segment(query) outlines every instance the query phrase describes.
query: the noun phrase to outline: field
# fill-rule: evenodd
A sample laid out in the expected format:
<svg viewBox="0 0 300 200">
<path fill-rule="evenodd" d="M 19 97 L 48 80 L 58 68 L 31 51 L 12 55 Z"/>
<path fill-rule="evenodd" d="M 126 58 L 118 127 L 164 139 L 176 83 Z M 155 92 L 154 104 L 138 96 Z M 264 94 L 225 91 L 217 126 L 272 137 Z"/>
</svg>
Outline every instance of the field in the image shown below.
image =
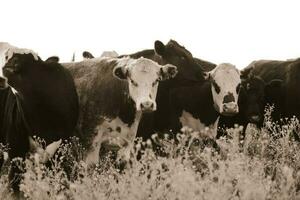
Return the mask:
<svg viewBox="0 0 300 200">
<path fill-rule="evenodd" d="M 26 171 L 21 189 L 26 198 L 35 200 L 50 199 L 63 199 L 86 200 L 90 199 L 139 200 L 145 199 L 158 200 L 168 199 L 185 200 L 199 199 L 208 200 L 212 199 L 223 200 L 261 200 L 265 199 L 276 200 L 285 200 L 300 199 L 300 144 L 294 141 L 293 134 L 298 134 L 300 125 L 297 119 L 283 120 L 280 126 L 272 121 L 270 117 L 271 108 L 266 113 L 264 127 L 260 130 L 250 126 L 247 130 L 245 140 L 241 142 L 240 137 L 242 127 L 228 130 L 228 137 L 217 140 L 220 149 L 213 148 L 210 144 L 205 144 L 208 140 L 203 136 L 211 130 L 207 129 L 200 133 L 184 128 L 183 133 L 178 139 L 178 143 L 171 139 L 153 140 L 163 145 L 167 156 L 157 158 L 151 149 L 151 143 L 138 142 L 133 154 L 137 155 L 142 146 L 146 148 L 140 160 L 133 156 L 125 169 L 121 171 L 117 170 L 109 161 L 91 169 L 81 160 L 82 150 L 76 139 L 60 148 L 66 159 L 55 157 L 52 161 L 53 165 L 51 169 L 39 164 L 34 164 L 33 158 L 26 160 Z M 11 199 L 11 194 L 7 189 L 7 168 L 1 172 L 0 187 L 0 199 Z M 62 160 L 67 160 L 72 177 L 68 179 L 62 168 Z"/>
</svg>

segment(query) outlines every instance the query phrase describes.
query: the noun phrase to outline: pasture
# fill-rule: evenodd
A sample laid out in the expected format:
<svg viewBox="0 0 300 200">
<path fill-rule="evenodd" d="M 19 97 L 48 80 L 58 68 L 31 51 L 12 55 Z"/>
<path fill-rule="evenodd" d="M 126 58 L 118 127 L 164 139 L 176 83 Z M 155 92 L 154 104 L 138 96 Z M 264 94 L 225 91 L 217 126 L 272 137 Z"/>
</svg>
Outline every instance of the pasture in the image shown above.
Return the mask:
<svg viewBox="0 0 300 200">
<path fill-rule="evenodd" d="M 137 141 L 133 155 L 124 170 L 120 171 L 108 160 L 92 169 L 88 168 L 86 164 L 82 159 L 82 147 L 76 138 L 58 149 L 66 159 L 72 176 L 68 179 L 62 168 L 62 158 L 57 156 L 52 159 L 52 168 L 33 162 L 34 156 L 26 160 L 25 164 L 27 169 L 20 187 L 26 199 L 72 199 L 76 200 L 85 199 L 113 199 L 132 200 L 149 199 L 153 200 L 176 199 L 192 199 L 255 200 L 276 199 L 280 200 L 287 199 L 300 199 L 300 144 L 293 139 L 293 134 L 299 134 L 300 123 L 296 118 L 282 120 L 279 125 L 271 120 L 272 107 L 266 110 L 263 129 L 258 130 L 253 127 L 248 127 L 244 141 L 240 141 L 241 127 L 227 130 L 228 137 L 218 139 L 219 151 L 208 145 L 204 145 L 204 135 L 211 130 L 207 129 L 200 133 L 184 127 L 177 143 L 166 135 L 166 139 L 156 139 L 152 140 L 161 144 L 167 156 L 159 157 L 154 154 L 150 142 Z M 11 193 L 7 189 L 8 179 L 7 164 L 1 173 L 0 186 L 0 199 L 12 199 Z M 142 148 L 143 154 L 141 159 L 135 159 Z M 1 151 L 6 150 L 2 146 Z"/>
</svg>

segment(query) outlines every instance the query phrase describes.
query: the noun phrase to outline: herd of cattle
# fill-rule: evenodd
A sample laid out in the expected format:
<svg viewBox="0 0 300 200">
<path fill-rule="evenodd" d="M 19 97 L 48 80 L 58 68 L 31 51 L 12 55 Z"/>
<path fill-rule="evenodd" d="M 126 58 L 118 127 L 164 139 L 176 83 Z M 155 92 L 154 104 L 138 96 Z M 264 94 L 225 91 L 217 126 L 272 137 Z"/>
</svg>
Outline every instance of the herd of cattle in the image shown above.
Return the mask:
<svg viewBox="0 0 300 200">
<path fill-rule="evenodd" d="M 12 160 L 9 176 L 12 188 L 17 192 L 22 175 L 22 171 L 13 160 L 18 157 L 24 158 L 30 153 L 39 152 L 42 156 L 41 162 L 46 162 L 49 157 L 54 154 L 61 142 L 73 136 L 77 136 L 82 144 L 86 147 L 85 158 L 88 164 L 98 163 L 103 152 L 112 151 L 116 152 L 119 158 L 128 159 L 136 137 L 141 137 L 146 140 L 151 138 L 154 133 L 169 133 L 173 135 L 179 132 L 183 126 L 188 126 L 199 132 L 204 127 L 212 127 L 212 138 L 217 138 L 222 134 L 218 127 L 231 127 L 235 124 L 246 126 L 251 123 L 261 126 L 263 122 L 264 109 L 267 104 L 274 104 L 276 108 L 272 116 L 276 119 L 295 116 L 300 118 L 300 91 L 298 87 L 300 83 L 300 59 L 281 61 L 267 60 L 255 61 L 241 71 L 231 64 L 223 63 L 218 65 L 196 58 L 186 49 L 171 39 L 166 45 L 159 41 L 155 41 L 153 49 L 145 50 L 132 54 L 119 56 L 114 52 L 98 58 L 87 52 L 82 53 L 85 59 L 81 62 L 59 63 L 58 57 L 50 57 L 44 61 L 32 50 L 15 47 L 7 43 L 0 43 L 0 120 L 0 142 L 8 146 L 8 158 Z M 41 148 L 33 141 L 33 136 L 37 136 L 45 140 L 47 147 Z M 0 168 L 4 161 L 4 156 L 0 154 Z"/>
</svg>

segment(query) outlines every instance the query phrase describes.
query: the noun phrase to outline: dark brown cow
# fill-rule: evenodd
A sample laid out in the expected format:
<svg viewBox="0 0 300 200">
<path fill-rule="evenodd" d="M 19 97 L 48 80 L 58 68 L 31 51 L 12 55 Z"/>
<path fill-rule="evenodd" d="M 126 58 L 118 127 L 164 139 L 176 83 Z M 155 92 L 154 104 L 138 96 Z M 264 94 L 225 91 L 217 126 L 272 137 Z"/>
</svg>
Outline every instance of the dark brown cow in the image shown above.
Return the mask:
<svg viewBox="0 0 300 200">
<path fill-rule="evenodd" d="M 3 75 L 7 80 L 10 86 L 0 91 L 0 142 L 8 145 L 9 149 L 8 153 L 10 160 L 19 157 L 23 159 L 29 151 L 31 143 L 31 137 L 35 135 L 45 140 L 46 144 L 50 144 L 61 139 L 66 139 L 72 136 L 77 122 L 78 114 L 78 99 L 73 79 L 68 71 L 56 62 L 46 62 L 41 60 L 36 53 L 30 50 L 18 48 L 5 43 L 0 50 L 2 52 L 0 57 L 1 61 L 1 73 L 3 70 Z M 22 172 L 13 161 L 9 177 L 15 191 L 17 191 Z"/>
</svg>

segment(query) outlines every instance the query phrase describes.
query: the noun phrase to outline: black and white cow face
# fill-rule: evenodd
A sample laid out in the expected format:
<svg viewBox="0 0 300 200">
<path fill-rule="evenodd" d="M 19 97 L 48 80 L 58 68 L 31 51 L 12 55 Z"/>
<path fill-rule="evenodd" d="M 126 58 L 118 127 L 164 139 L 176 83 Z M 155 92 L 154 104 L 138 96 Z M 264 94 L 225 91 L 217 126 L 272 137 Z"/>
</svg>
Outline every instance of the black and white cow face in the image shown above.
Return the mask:
<svg viewBox="0 0 300 200">
<path fill-rule="evenodd" d="M 125 79 L 128 81 L 129 89 L 129 94 L 135 103 L 137 111 L 150 112 L 156 110 L 156 104 L 155 100 L 156 98 L 159 81 L 167 80 L 167 79 L 175 77 L 177 73 L 177 68 L 171 64 L 167 64 L 163 66 L 158 64 L 151 60 L 142 57 L 137 59 L 125 58 L 119 59 L 118 64 L 114 69 L 114 76 L 120 79 Z"/>
<path fill-rule="evenodd" d="M 214 104 L 216 110 L 221 114 L 227 116 L 231 116 L 236 114 L 239 112 L 238 103 L 238 96 L 241 81 L 240 77 L 240 73 L 238 69 L 234 65 L 227 63 L 222 63 L 216 67 L 216 68 L 209 72 L 207 77 L 211 82 L 211 87 Z"/>
</svg>

